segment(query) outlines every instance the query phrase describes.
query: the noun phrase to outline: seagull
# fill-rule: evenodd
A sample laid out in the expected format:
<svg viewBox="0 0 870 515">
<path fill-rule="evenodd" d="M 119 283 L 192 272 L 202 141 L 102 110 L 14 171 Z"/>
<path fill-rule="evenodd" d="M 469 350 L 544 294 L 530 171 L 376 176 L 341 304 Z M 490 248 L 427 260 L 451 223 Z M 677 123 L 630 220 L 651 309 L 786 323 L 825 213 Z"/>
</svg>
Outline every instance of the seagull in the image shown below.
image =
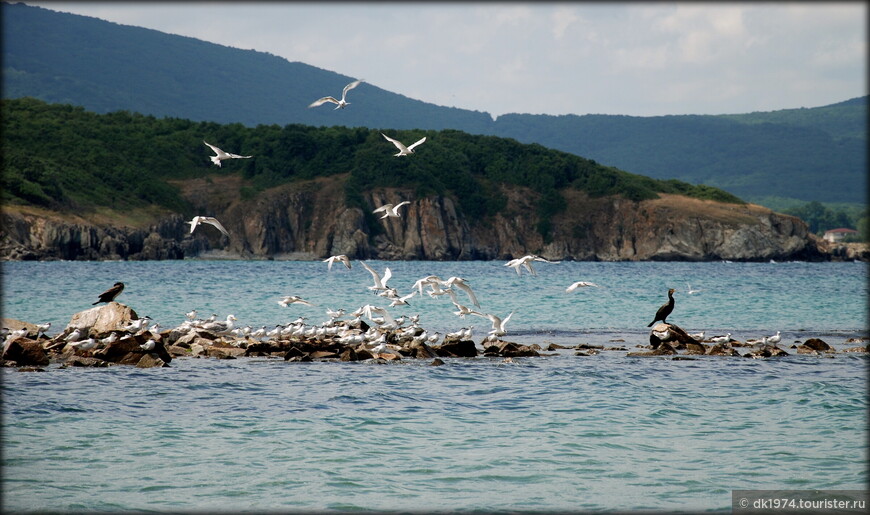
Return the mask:
<svg viewBox="0 0 870 515">
<path fill-rule="evenodd" d="M 97 346 L 98 341 L 92 337 L 88 338 L 88 339 L 80 341 L 70 343 L 70 346 L 80 350 L 91 350 Z"/>
<path fill-rule="evenodd" d="M 598 287 L 598 285 L 590 282 L 582 281 L 577 281 L 570 285 L 566 290 L 566 292 L 571 292 L 579 288 L 586 287 Z"/>
<path fill-rule="evenodd" d="M 150 351 L 154 349 L 156 345 L 156 341 L 153 339 L 149 339 L 144 343 L 139 346 L 142 350 L 146 351 Z"/>
<path fill-rule="evenodd" d="M 331 270 L 332 265 L 336 261 L 340 261 L 345 265 L 348 270 L 352 268 L 349 258 L 345 255 L 341 254 L 339 255 L 335 255 L 328 258 L 323 261 L 328 263 L 328 270 Z"/>
<path fill-rule="evenodd" d="M 702 332 L 694 333 L 690 333 L 689 336 L 696 340 L 703 340 L 705 333 L 703 330 Z"/>
<path fill-rule="evenodd" d="M 193 320 L 195 319 L 197 314 L 197 310 L 195 309 L 191 311 L 185 314 L 185 315 L 188 319 Z"/>
<path fill-rule="evenodd" d="M 370 267 L 364 262 L 360 261 L 363 267 L 371 273 L 373 277 L 374 281 L 374 286 L 369 287 L 370 290 L 387 290 L 386 284 L 388 280 L 392 277 L 392 273 L 389 267 L 385 268 L 384 276 L 382 277 L 374 270 Z"/>
<path fill-rule="evenodd" d="M 517 258 L 509 261 L 504 265 L 515 269 L 518 275 L 521 275 L 520 266 L 524 266 L 532 275 L 537 275 L 531 264 L 534 261 L 538 261 L 556 264 L 560 262 L 556 261 L 551 261 L 536 255 L 527 255 L 520 258 Z"/>
<path fill-rule="evenodd" d="M 66 342 L 74 342 L 78 340 L 82 335 L 80 328 L 76 328 L 73 332 L 69 333 L 64 340 Z"/>
<path fill-rule="evenodd" d="M 289 304 L 297 303 L 306 305 L 314 307 L 314 305 L 298 296 L 292 295 L 294 296 L 285 296 L 277 303 L 285 307 L 289 306 Z"/>
<path fill-rule="evenodd" d="M 412 291 L 411 293 L 405 296 L 399 297 L 394 298 L 389 306 L 390 307 L 394 307 L 400 305 L 409 305 L 407 300 L 414 296 L 418 292 Z"/>
<path fill-rule="evenodd" d="M 350 103 L 345 100 L 348 91 L 358 86 L 364 80 L 360 79 L 347 84 L 343 89 L 341 99 L 337 100 L 331 96 L 325 96 L 315 101 L 308 106 L 310 108 L 319 106 L 327 102 L 329 102 L 337 104 L 336 110 L 345 108 Z"/>
<path fill-rule="evenodd" d="M 470 309 L 469 308 L 454 301 L 453 303 L 457 308 L 459 310 L 453 313 L 462 318 L 469 314 L 473 314 L 482 315 L 478 312 Z"/>
<path fill-rule="evenodd" d="M 372 212 L 375 213 L 384 212 L 385 214 L 380 218 L 383 219 L 389 217 L 400 217 L 398 210 L 400 207 L 406 204 L 410 204 L 410 201 L 404 201 L 396 205 L 390 204 L 386 204 L 377 208 Z"/>
<path fill-rule="evenodd" d="M 399 141 L 389 137 L 382 133 L 383 137 L 394 144 L 399 151 L 395 156 L 397 157 L 410 155 L 410 154 L 414 153 L 414 148 L 426 141 L 426 137 L 424 137 L 419 140 L 411 145 L 407 147 Z"/>
<path fill-rule="evenodd" d="M 203 326 L 204 330 L 220 333 L 228 332 L 232 330 L 233 326 L 233 321 L 238 320 L 233 314 L 227 315 L 226 321 L 217 321 L 208 323 Z"/>
<path fill-rule="evenodd" d="M 691 285 L 689 284 L 687 284 L 688 289 L 687 290 L 687 294 L 691 295 L 699 292 L 703 290 L 699 289 L 692 289 Z"/>
<path fill-rule="evenodd" d="M 723 336 L 719 336 L 711 337 L 710 340 L 711 342 L 716 343 L 726 343 L 731 341 L 731 333 L 725 333 L 727 334 Z"/>
<path fill-rule="evenodd" d="M 504 336 L 506 333 L 505 327 L 507 323 L 512 316 L 513 312 L 512 312 L 503 319 L 495 315 L 491 314 L 482 314 L 474 312 L 470 314 L 475 314 L 482 317 L 487 318 L 491 321 L 492 325 L 492 329 L 489 333 L 490 336 Z"/>
<path fill-rule="evenodd" d="M 91 305 L 94 305 L 103 302 L 112 302 L 124 289 L 125 285 L 121 282 L 116 282 L 113 286 L 104 292 L 100 294 L 98 300 Z"/>
<path fill-rule="evenodd" d="M 781 340 L 781 332 L 777 331 L 775 335 L 767 337 L 766 338 L 766 343 L 768 343 L 774 345 L 780 342 Z"/>
<path fill-rule="evenodd" d="M 453 276 L 447 279 L 443 284 L 448 288 L 454 286 L 464 291 L 468 296 L 471 301 L 476 307 L 480 308 L 480 305 L 474 293 L 471 288 L 468 284 L 465 279 L 458 277 Z"/>
<path fill-rule="evenodd" d="M 103 346 L 107 346 L 113 343 L 118 340 L 118 334 L 114 332 L 113 331 L 110 335 L 100 340 L 101 345 Z"/>
<path fill-rule="evenodd" d="M 203 141 L 206 145 L 210 147 L 216 154 L 215 156 L 210 156 L 211 161 L 216 165 L 220 167 L 222 166 L 221 163 L 222 160 L 231 159 L 250 158 L 253 156 L 244 156 L 225 152 L 219 148 L 204 141 Z"/>
<path fill-rule="evenodd" d="M 51 326 L 51 322 L 46 322 L 48 323 L 42 324 L 37 326 L 37 332 L 36 337 L 38 340 L 40 333 L 45 334 Z"/>
<path fill-rule="evenodd" d="M 224 227 L 217 219 L 213 217 L 203 216 L 194 216 L 192 220 L 186 223 L 190 224 L 190 234 L 192 234 L 198 225 L 202 223 L 206 223 L 211 225 L 217 228 L 221 232 L 229 238 L 229 233 Z"/>
<path fill-rule="evenodd" d="M 652 327 L 655 322 L 659 320 L 666 324 L 666 318 L 670 315 L 674 308 L 675 303 L 674 301 L 673 294 L 676 290 L 672 288 L 668 290 L 668 302 L 662 305 L 657 311 L 654 320 L 648 324 L 648 327 Z"/>
</svg>

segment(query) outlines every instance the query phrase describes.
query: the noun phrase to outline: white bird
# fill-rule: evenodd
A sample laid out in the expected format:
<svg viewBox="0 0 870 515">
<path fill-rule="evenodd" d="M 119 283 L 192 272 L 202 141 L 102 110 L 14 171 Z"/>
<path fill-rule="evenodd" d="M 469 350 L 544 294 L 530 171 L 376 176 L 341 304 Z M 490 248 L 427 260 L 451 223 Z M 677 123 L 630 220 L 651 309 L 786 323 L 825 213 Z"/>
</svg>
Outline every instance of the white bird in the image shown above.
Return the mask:
<svg viewBox="0 0 870 515">
<path fill-rule="evenodd" d="M 480 308 L 480 305 L 475 295 L 470 286 L 465 279 L 458 277 L 453 276 L 447 279 L 444 283 L 445 286 L 450 287 L 455 286 L 460 289 L 464 291 L 472 302 L 476 307 Z"/>
<path fill-rule="evenodd" d="M 298 296 L 294 295 L 292 296 L 286 296 L 281 299 L 278 304 L 286 307 L 293 303 L 297 303 L 314 307 L 314 304 L 310 303 L 311 302 L 305 300 Z"/>
<path fill-rule="evenodd" d="M 399 297 L 394 298 L 389 306 L 390 307 L 394 307 L 400 305 L 410 305 L 407 301 L 417 293 L 416 291 L 412 291 L 411 293 L 405 296 Z"/>
<path fill-rule="evenodd" d="M 767 337 L 766 338 L 766 343 L 769 343 L 774 345 L 780 342 L 781 340 L 781 332 L 777 331 L 775 335 Z"/>
<path fill-rule="evenodd" d="M 703 340 L 705 333 L 703 330 L 702 332 L 694 333 L 690 333 L 689 336 L 696 340 Z"/>
<path fill-rule="evenodd" d="M 40 334 L 42 333 L 42 334 L 46 333 L 51 326 L 51 322 L 47 322 L 47 323 L 39 325 L 37 325 L 37 329 L 36 338 L 38 339 Z"/>
<path fill-rule="evenodd" d="M 210 156 L 211 161 L 217 166 L 221 167 L 221 161 L 228 159 L 243 159 L 250 158 L 253 156 L 244 156 L 225 152 L 219 148 L 204 141 L 203 141 L 206 145 L 210 147 L 216 154 L 215 156 Z"/>
<path fill-rule="evenodd" d="M 80 350 L 90 350 L 96 347 L 98 341 L 92 337 L 88 338 L 88 339 L 80 341 L 70 343 L 70 346 Z"/>
<path fill-rule="evenodd" d="M 191 311 L 185 314 L 185 315 L 188 319 L 193 320 L 195 319 L 197 314 L 197 310 L 195 309 Z"/>
<path fill-rule="evenodd" d="M 226 333 L 230 332 L 233 328 L 233 322 L 238 319 L 232 314 L 227 316 L 226 321 L 216 321 L 208 323 L 203 325 L 203 329 L 209 331 L 219 333 Z"/>
<path fill-rule="evenodd" d="M 566 292 L 571 292 L 579 288 L 588 287 L 598 287 L 598 285 L 590 282 L 582 281 L 578 281 L 567 287 Z"/>
<path fill-rule="evenodd" d="M 365 269 L 369 271 L 373 278 L 374 282 L 373 286 L 368 287 L 368 289 L 373 290 L 386 290 L 388 289 L 386 285 L 387 281 L 392 277 L 392 273 L 389 267 L 385 268 L 385 271 L 383 277 L 381 276 L 374 270 L 364 262 L 360 260 L 360 262 Z"/>
<path fill-rule="evenodd" d="M 514 268 L 518 275 L 521 275 L 520 266 L 524 266 L 532 275 L 537 275 L 531 264 L 534 261 L 538 261 L 555 264 L 559 261 L 551 261 L 536 255 L 527 255 L 525 256 L 508 261 L 504 266 L 506 266 Z"/>
<path fill-rule="evenodd" d="M 406 204 L 410 204 L 410 201 L 403 201 L 396 205 L 390 204 L 386 204 L 377 208 L 372 212 L 375 213 L 384 212 L 384 215 L 380 218 L 383 219 L 389 217 L 398 217 L 402 216 L 398 213 L 398 209 L 402 206 Z"/>
<path fill-rule="evenodd" d="M 723 336 L 719 336 L 711 337 L 710 340 L 711 342 L 716 343 L 726 343 L 731 341 L 731 333 L 725 333 L 727 334 Z"/>
<path fill-rule="evenodd" d="M 153 339 L 149 339 L 144 343 L 139 346 L 142 350 L 146 351 L 150 351 L 154 349 L 156 345 L 156 341 Z"/>
<path fill-rule="evenodd" d="M 439 276 L 435 275 L 430 275 L 418 280 L 413 284 L 413 288 L 417 288 L 421 297 L 423 294 L 423 287 L 428 285 L 432 287 L 433 291 L 440 290 L 441 286 L 440 285 L 444 282 Z"/>
<path fill-rule="evenodd" d="M 342 255 L 335 255 L 328 258 L 323 261 L 328 263 L 328 270 L 331 270 L 332 266 L 335 261 L 340 261 L 345 265 L 347 269 L 352 269 L 351 263 L 349 259 L 346 255 L 340 254 Z"/>
<path fill-rule="evenodd" d="M 692 289 L 691 285 L 689 284 L 687 284 L 688 289 L 687 290 L 687 294 L 691 295 L 699 292 L 703 290 L 699 289 Z"/>
<path fill-rule="evenodd" d="M 107 346 L 113 343 L 118 340 L 118 334 L 114 332 L 113 331 L 110 335 L 100 340 L 101 345 L 103 346 Z"/>
<path fill-rule="evenodd" d="M 482 315 L 482 314 L 473 310 L 469 309 L 469 308 L 454 301 L 453 303 L 459 310 L 453 313 L 462 318 L 469 314 L 473 314 Z"/>
<path fill-rule="evenodd" d="M 348 91 L 358 86 L 364 80 L 360 79 L 347 84 L 343 89 L 341 99 L 338 100 L 331 96 L 325 96 L 311 103 L 308 107 L 310 108 L 319 106 L 327 102 L 338 104 L 335 110 L 344 108 L 350 103 L 346 101 L 346 95 Z"/>
<path fill-rule="evenodd" d="M 82 335 L 81 329 L 77 328 L 73 331 L 73 332 L 69 333 L 64 340 L 67 342 L 74 342 L 78 340 Z"/>
<path fill-rule="evenodd" d="M 229 237 L 229 233 L 224 227 L 217 219 L 213 217 L 203 216 L 195 216 L 192 220 L 186 223 L 190 224 L 190 233 L 191 235 L 199 224 L 206 223 L 211 225 L 217 228 L 221 232 L 225 235 Z"/>
<path fill-rule="evenodd" d="M 472 313 L 482 317 L 487 318 L 491 321 L 492 325 L 492 330 L 488 333 L 493 336 L 504 336 L 506 333 L 505 326 L 512 316 L 514 312 L 512 312 L 503 319 L 495 315 L 491 314 L 486 314 Z"/>
<path fill-rule="evenodd" d="M 411 145 L 406 147 L 404 144 L 399 141 L 389 137 L 382 133 L 383 137 L 394 144 L 399 151 L 395 156 L 397 157 L 402 156 L 406 156 L 414 153 L 414 148 L 426 141 L 426 137 L 424 137 L 419 140 Z"/>
</svg>

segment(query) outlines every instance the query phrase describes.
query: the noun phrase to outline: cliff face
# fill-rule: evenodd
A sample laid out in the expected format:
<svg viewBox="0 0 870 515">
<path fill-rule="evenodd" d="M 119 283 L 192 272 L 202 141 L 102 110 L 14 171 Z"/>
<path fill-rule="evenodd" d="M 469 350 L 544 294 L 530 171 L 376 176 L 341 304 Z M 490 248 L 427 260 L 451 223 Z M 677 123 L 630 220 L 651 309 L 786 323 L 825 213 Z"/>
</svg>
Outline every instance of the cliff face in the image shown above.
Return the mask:
<svg viewBox="0 0 870 515">
<path fill-rule="evenodd" d="M 436 196 L 414 199 L 412 192 L 387 189 L 367 193 L 363 199 L 371 206 L 412 201 L 400 209 L 401 218 L 384 218 L 346 205 L 342 178 L 325 178 L 281 186 L 246 200 L 240 197 L 241 178 L 224 176 L 215 180 L 188 181 L 181 188 L 200 214 L 215 215 L 225 226 L 232 237 L 224 237 L 210 226 L 200 226 L 192 236 L 183 216 L 174 213 L 148 228 L 114 227 L 4 210 L 0 257 L 7 259 L 173 259 L 202 255 L 216 257 L 320 259 L 342 253 L 354 258 L 447 260 L 504 259 L 534 253 L 553 259 L 617 261 L 626 260 L 820 260 L 829 259 L 818 239 L 809 234 L 806 225 L 798 219 L 752 205 L 738 206 L 669 195 L 655 200 L 636 202 L 615 198 L 590 199 L 583 192 L 567 191 L 568 209 L 554 217 L 547 241 L 537 231 L 533 194 L 520 189 L 504 190 L 509 200 L 506 212 L 484 220 L 470 220 L 462 216 L 452 198 Z"/>
</svg>

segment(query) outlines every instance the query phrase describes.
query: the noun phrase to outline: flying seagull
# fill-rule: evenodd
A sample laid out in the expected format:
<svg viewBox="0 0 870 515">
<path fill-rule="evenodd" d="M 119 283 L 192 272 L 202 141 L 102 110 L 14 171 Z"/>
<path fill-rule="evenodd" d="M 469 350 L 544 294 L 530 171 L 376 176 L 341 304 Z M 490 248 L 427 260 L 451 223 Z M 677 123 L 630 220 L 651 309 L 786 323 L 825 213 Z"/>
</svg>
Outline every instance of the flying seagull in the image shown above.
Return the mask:
<svg viewBox="0 0 870 515">
<path fill-rule="evenodd" d="M 203 139 L 203 142 L 213 150 L 217 154 L 214 156 L 210 156 L 211 161 L 216 165 L 220 167 L 222 160 L 231 159 L 251 158 L 253 156 L 244 156 L 225 152 L 219 148 L 206 142 Z"/>
<path fill-rule="evenodd" d="M 345 108 L 350 103 L 345 100 L 348 91 L 358 86 L 364 80 L 360 79 L 350 83 L 343 88 L 341 99 L 338 100 L 331 96 L 325 96 L 315 101 L 308 106 L 309 108 L 316 107 L 328 102 L 337 104 L 336 110 Z"/>
<path fill-rule="evenodd" d="M 598 287 L 598 285 L 590 282 L 584 281 L 578 281 L 571 284 L 566 290 L 566 292 L 571 292 L 579 288 L 586 287 Z"/>
<path fill-rule="evenodd" d="M 332 265 L 335 261 L 339 261 L 345 265 L 347 269 L 352 269 L 351 263 L 349 259 L 346 255 L 341 254 L 339 255 L 335 255 L 328 258 L 323 261 L 328 263 L 328 270 L 331 270 Z"/>
<path fill-rule="evenodd" d="M 314 307 L 314 305 L 298 296 L 292 295 L 294 296 L 286 296 L 281 299 L 278 303 L 283 306 L 286 307 L 293 303 L 297 303 L 306 305 Z"/>
<path fill-rule="evenodd" d="M 229 238 L 229 233 L 224 227 L 217 219 L 213 217 L 203 216 L 195 216 L 192 220 L 186 223 L 191 224 L 190 233 L 192 234 L 198 225 L 202 223 L 206 223 L 211 225 L 215 227 L 221 231 L 225 235 Z"/>
<path fill-rule="evenodd" d="M 372 276 L 374 281 L 374 285 L 369 287 L 370 290 L 375 290 L 375 291 L 388 289 L 386 285 L 387 281 L 392 277 L 392 273 L 389 267 L 385 268 L 385 271 L 383 277 L 380 275 L 373 269 L 364 262 L 360 261 L 362 265 Z"/>
<path fill-rule="evenodd" d="M 380 218 L 383 219 L 389 217 L 400 217 L 398 210 L 400 207 L 406 204 L 411 204 L 408 200 L 395 205 L 391 204 L 386 204 L 374 210 L 373 213 L 385 212 L 385 214 Z"/>
<path fill-rule="evenodd" d="M 426 136 L 411 145 L 406 147 L 404 144 L 399 141 L 389 137 L 382 133 L 383 137 L 394 144 L 399 151 L 395 156 L 397 157 L 404 156 L 414 153 L 414 148 L 421 144 L 425 142 Z"/>
<path fill-rule="evenodd" d="M 113 286 L 104 292 L 100 294 L 98 300 L 91 305 L 94 305 L 103 302 L 112 302 L 124 289 L 125 285 L 121 282 L 116 282 Z"/>
</svg>

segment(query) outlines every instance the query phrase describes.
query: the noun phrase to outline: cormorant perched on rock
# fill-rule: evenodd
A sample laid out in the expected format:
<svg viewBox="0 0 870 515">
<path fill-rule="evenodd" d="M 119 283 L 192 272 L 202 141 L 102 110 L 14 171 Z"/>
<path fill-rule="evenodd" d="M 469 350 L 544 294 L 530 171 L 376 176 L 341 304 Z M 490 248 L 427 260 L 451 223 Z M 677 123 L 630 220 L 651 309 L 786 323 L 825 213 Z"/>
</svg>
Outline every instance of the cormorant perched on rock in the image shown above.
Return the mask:
<svg viewBox="0 0 870 515">
<path fill-rule="evenodd" d="M 655 322 L 658 321 L 666 322 L 666 318 L 670 315 L 673 310 L 675 302 L 673 296 L 675 289 L 671 288 L 668 292 L 668 302 L 660 307 L 656 313 L 654 320 L 648 324 L 648 327 L 652 327 Z"/>
<path fill-rule="evenodd" d="M 101 302 L 112 302 L 123 290 L 125 285 L 121 282 L 116 282 L 113 287 L 110 288 L 101 294 L 100 295 L 98 300 L 91 305 L 95 305 Z"/>
</svg>

